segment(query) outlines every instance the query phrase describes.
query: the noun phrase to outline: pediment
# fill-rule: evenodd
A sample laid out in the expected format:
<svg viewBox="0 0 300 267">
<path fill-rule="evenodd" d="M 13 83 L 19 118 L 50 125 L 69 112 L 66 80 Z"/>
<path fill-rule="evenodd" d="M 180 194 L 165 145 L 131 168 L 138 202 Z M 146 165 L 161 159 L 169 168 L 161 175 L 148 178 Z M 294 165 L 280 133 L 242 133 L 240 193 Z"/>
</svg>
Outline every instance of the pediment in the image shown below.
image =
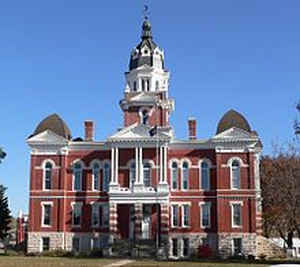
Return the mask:
<svg viewBox="0 0 300 267">
<path fill-rule="evenodd" d="M 149 131 L 153 128 L 150 126 L 136 123 L 132 125 L 123 129 L 115 134 L 108 138 L 108 140 L 117 140 L 115 139 L 122 140 L 132 140 L 147 139 L 151 140 L 157 138 L 157 135 L 151 136 Z M 158 131 L 158 137 L 161 138 L 169 138 L 169 136 L 165 133 L 164 133 L 159 130 Z"/>
<path fill-rule="evenodd" d="M 235 127 L 233 127 L 219 134 L 214 136 L 212 139 L 258 139 L 257 136 L 255 136 L 252 134 L 242 129 Z"/>
<path fill-rule="evenodd" d="M 30 137 L 27 141 L 28 144 L 47 144 L 64 145 L 68 143 L 68 140 L 56 134 L 52 131 L 51 130 L 47 130 L 37 135 Z"/>
</svg>

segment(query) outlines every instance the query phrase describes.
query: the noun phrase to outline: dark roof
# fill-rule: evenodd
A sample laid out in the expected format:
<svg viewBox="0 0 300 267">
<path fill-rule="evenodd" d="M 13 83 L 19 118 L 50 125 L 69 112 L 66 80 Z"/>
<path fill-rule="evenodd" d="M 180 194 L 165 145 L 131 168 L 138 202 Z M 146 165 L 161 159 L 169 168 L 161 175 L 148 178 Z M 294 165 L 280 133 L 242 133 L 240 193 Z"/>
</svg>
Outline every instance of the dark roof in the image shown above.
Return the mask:
<svg viewBox="0 0 300 267">
<path fill-rule="evenodd" d="M 157 46 L 153 40 L 152 33 L 152 28 L 150 22 L 147 20 L 145 20 L 142 27 L 142 32 L 141 41 L 136 48 L 137 49 L 138 57 L 135 56 L 137 55 L 131 56 L 130 61 L 129 67 L 130 71 L 139 67 L 143 65 L 153 66 L 153 59 L 154 51 Z M 148 52 L 148 56 L 142 55 L 141 51 L 145 46 L 148 47 L 149 51 Z"/>
<path fill-rule="evenodd" d="M 217 134 L 221 133 L 233 127 L 239 128 L 251 133 L 251 128 L 248 122 L 243 115 L 232 109 L 225 113 L 225 114 L 221 119 L 218 124 L 217 129 Z"/>
<path fill-rule="evenodd" d="M 44 119 L 45 120 L 41 121 L 35 130 L 33 136 L 41 133 L 47 130 L 50 130 L 58 135 L 70 140 L 72 136 L 71 132 L 66 123 L 56 114 L 52 114 Z"/>
</svg>

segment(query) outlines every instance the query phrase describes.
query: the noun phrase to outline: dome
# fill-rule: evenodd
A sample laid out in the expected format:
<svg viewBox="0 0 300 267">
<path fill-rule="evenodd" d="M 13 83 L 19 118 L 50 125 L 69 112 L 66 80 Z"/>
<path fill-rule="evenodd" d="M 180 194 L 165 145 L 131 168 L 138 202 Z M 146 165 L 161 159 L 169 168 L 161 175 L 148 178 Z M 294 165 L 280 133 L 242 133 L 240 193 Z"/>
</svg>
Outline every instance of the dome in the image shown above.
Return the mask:
<svg viewBox="0 0 300 267">
<path fill-rule="evenodd" d="M 56 114 L 52 114 L 44 119 L 45 120 L 41 121 L 35 130 L 33 135 L 36 135 L 41 133 L 47 130 L 50 130 L 56 134 L 65 138 L 69 140 L 71 139 L 71 132 L 68 127 L 66 123 Z"/>
<path fill-rule="evenodd" d="M 217 134 L 221 133 L 233 127 L 239 128 L 244 130 L 250 133 L 251 132 L 251 128 L 248 122 L 243 115 L 231 109 L 222 117 L 218 124 L 217 129 Z"/>
</svg>

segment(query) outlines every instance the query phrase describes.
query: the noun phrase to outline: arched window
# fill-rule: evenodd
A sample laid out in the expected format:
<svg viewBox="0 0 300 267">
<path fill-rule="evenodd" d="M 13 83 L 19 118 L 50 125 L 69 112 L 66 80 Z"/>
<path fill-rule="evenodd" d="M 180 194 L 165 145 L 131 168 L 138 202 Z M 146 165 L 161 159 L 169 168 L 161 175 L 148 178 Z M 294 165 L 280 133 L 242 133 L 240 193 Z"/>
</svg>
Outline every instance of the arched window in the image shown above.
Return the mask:
<svg viewBox="0 0 300 267">
<path fill-rule="evenodd" d="M 189 167 L 187 162 L 183 162 L 182 169 L 182 188 L 183 190 L 187 190 L 189 187 Z"/>
<path fill-rule="evenodd" d="M 178 188 L 178 164 L 175 162 L 173 162 L 171 167 L 172 167 L 171 173 L 172 183 L 172 188 L 173 190 L 177 190 Z"/>
<path fill-rule="evenodd" d="M 148 122 L 149 116 L 149 114 L 147 110 L 143 110 L 142 115 L 142 122 L 145 126 Z"/>
<path fill-rule="evenodd" d="M 47 190 L 51 190 L 52 182 L 52 171 L 53 167 L 51 163 L 49 162 L 48 161 L 45 165 L 44 174 L 44 189 Z"/>
<path fill-rule="evenodd" d="M 152 178 L 151 171 L 151 167 L 150 163 L 145 163 L 143 166 L 143 172 L 144 186 L 149 187 L 151 186 L 151 176 Z"/>
<path fill-rule="evenodd" d="M 82 165 L 80 163 L 76 163 L 74 166 L 73 171 L 74 178 L 73 183 L 73 190 L 76 191 L 81 191 L 82 189 Z"/>
<path fill-rule="evenodd" d="M 131 189 L 134 184 L 136 179 L 136 167 L 135 163 L 132 163 L 130 166 L 129 181 L 129 186 Z"/>
<path fill-rule="evenodd" d="M 240 162 L 237 160 L 233 160 L 231 164 L 231 179 L 232 189 L 239 189 L 241 188 L 240 175 Z"/>
<path fill-rule="evenodd" d="M 100 167 L 99 163 L 94 163 L 92 168 L 93 176 L 93 190 L 99 191 L 100 189 Z"/>
<path fill-rule="evenodd" d="M 108 192 L 110 180 L 111 171 L 110 166 L 110 164 L 106 162 L 104 165 L 103 172 L 103 191 Z"/>
<path fill-rule="evenodd" d="M 159 89 L 159 81 L 156 81 L 156 86 L 155 87 L 157 92 Z"/>
<path fill-rule="evenodd" d="M 201 164 L 201 188 L 204 190 L 209 190 L 210 188 L 210 171 L 209 164 L 207 162 L 203 161 Z"/>
</svg>

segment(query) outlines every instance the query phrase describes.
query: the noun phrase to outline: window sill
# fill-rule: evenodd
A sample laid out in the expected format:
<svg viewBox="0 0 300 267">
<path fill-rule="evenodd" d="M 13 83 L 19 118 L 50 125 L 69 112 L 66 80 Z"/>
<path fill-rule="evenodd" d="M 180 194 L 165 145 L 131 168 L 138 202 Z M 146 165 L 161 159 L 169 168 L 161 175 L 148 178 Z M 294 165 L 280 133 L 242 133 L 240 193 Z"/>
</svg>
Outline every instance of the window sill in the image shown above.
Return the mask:
<svg viewBox="0 0 300 267">
<path fill-rule="evenodd" d="M 49 225 L 41 225 L 42 228 L 51 228 L 53 226 Z"/>
<path fill-rule="evenodd" d="M 75 228 L 81 228 L 81 225 L 73 225 L 70 227 Z"/>
<path fill-rule="evenodd" d="M 211 226 L 202 226 L 201 224 L 200 228 L 203 229 L 211 229 Z"/>
<path fill-rule="evenodd" d="M 236 225 L 232 225 L 232 228 L 235 229 L 242 229 L 243 228 L 242 225 L 238 226 Z"/>
</svg>

